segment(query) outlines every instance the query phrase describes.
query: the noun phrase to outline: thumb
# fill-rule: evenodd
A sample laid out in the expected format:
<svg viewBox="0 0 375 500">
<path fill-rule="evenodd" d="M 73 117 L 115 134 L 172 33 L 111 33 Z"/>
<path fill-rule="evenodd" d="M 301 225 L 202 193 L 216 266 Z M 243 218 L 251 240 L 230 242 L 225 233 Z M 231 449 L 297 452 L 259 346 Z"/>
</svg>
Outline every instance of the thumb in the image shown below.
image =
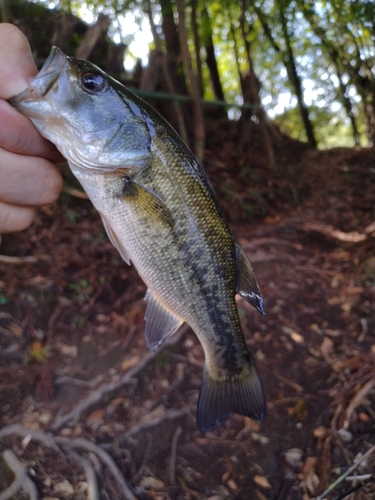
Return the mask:
<svg viewBox="0 0 375 500">
<path fill-rule="evenodd" d="M 11 24 L 3 23 L 0 26 L 0 98 L 7 99 L 19 93 L 29 86 L 29 79 L 37 74 L 38 71 L 35 64 L 28 41 L 24 34 L 15 26 Z"/>
</svg>

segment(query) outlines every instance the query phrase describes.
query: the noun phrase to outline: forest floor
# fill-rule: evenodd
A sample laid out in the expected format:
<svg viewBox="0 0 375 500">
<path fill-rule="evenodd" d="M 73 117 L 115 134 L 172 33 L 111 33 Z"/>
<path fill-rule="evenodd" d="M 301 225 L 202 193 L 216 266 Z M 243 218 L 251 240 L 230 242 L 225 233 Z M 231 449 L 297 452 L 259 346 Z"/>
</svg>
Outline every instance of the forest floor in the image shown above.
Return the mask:
<svg viewBox="0 0 375 500">
<path fill-rule="evenodd" d="M 158 354 L 149 353 L 144 338 L 145 287 L 134 268 L 126 265 L 106 238 L 98 216 L 87 199 L 81 198 L 70 175 L 65 171 L 66 189 L 56 204 L 40 210 L 34 225 L 25 232 L 3 236 L 0 263 L 0 493 L 16 481 L 6 462 L 10 463 L 25 491 L 6 497 L 23 500 L 36 484 L 40 499 L 176 499 L 307 500 L 317 496 L 353 464 L 357 468 L 324 499 L 372 499 L 375 495 L 375 320 L 375 260 L 374 243 L 375 158 L 373 149 L 337 149 L 321 151 L 290 147 L 273 168 L 250 166 L 237 157 L 235 141 L 227 136 L 218 155 L 215 145 L 208 144 L 206 168 L 233 230 L 253 263 L 265 302 L 265 318 L 240 298 L 238 304 L 247 343 L 255 357 L 267 399 L 268 415 L 263 425 L 236 415 L 221 427 L 203 435 L 196 429 L 195 412 L 204 359 L 202 349 L 193 332 L 184 326 Z M 21 475 L 27 470 L 31 482 Z"/>
</svg>

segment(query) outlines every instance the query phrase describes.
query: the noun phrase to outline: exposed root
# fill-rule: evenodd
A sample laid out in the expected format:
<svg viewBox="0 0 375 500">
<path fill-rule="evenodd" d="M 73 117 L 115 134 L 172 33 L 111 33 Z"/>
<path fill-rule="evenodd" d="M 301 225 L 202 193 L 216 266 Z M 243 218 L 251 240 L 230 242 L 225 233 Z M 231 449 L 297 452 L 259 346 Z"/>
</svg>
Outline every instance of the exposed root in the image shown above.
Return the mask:
<svg viewBox="0 0 375 500">
<path fill-rule="evenodd" d="M 332 491 L 348 477 L 351 473 L 357 469 L 360 464 L 371 456 L 375 451 L 375 445 L 373 445 L 357 462 L 350 467 L 340 476 L 332 483 L 328 487 L 322 494 L 311 500 L 324 500 L 325 496 Z"/>
<path fill-rule="evenodd" d="M 78 450 L 89 453 L 94 453 L 108 468 L 116 481 L 125 500 L 137 500 L 137 498 L 131 490 L 121 472 L 112 458 L 107 452 L 95 444 L 86 439 L 82 438 L 69 439 L 57 436 L 55 437 L 42 431 L 29 429 L 19 425 L 13 425 L 4 428 L 0 432 L 0 438 L 13 434 L 17 434 L 22 437 L 27 437 L 42 442 L 45 446 L 61 452 L 60 446 L 67 449 L 68 453 L 72 450 Z M 14 483 L 5 491 L 0 496 L 0 500 L 6 500 L 11 499 L 14 494 L 21 487 L 26 488 L 31 500 L 38 500 L 37 493 L 33 497 L 26 478 L 27 472 L 9 449 L 4 452 L 4 459 L 14 472 L 16 476 Z M 85 469 L 91 494 L 90 500 L 97 500 L 98 498 L 95 474 L 89 462 L 76 453 L 76 457 Z M 17 462 L 8 462 L 9 456 L 11 461 L 13 456 Z M 22 479 L 17 480 L 22 471 Z"/>
<path fill-rule="evenodd" d="M 169 463 L 169 477 L 171 484 L 175 484 L 176 482 L 176 464 L 177 452 L 178 440 L 182 432 L 182 427 L 178 426 L 173 436 L 171 447 L 171 451 Z"/>
<path fill-rule="evenodd" d="M 149 362 L 157 356 L 164 347 L 178 341 L 186 332 L 190 328 L 186 325 L 184 325 L 177 334 L 174 335 L 170 341 L 165 343 L 159 351 L 148 353 L 133 367 L 126 372 L 119 380 L 102 385 L 92 392 L 69 412 L 63 415 L 57 416 L 51 427 L 52 430 L 58 430 L 69 421 L 79 419 L 80 415 L 94 405 L 100 402 L 105 396 L 118 390 L 125 385 L 133 383 L 135 376 L 145 368 Z"/>
<path fill-rule="evenodd" d="M 17 458 L 15 454 L 10 450 L 8 449 L 3 452 L 3 458 L 9 468 L 11 469 L 15 476 L 14 480 L 10 486 L 0 494 L 0 500 L 11 500 L 17 492 L 21 489 L 29 495 L 30 500 L 38 500 L 38 494 L 36 486 L 33 481 L 29 477 L 27 471 L 20 461 Z"/>
<path fill-rule="evenodd" d="M 56 442 L 53 436 L 44 432 L 40 430 L 27 428 L 19 424 L 15 424 L 4 427 L 0 431 L 0 439 L 11 435 L 16 434 L 24 438 L 26 438 L 41 442 L 47 447 L 52 449 L 56 451 L 60 451 L 59 447 Z"/>
<path fill-rule="evenodd" d="M 62 437 L 56 437 L 55 441 L 63 447 L 70 449 L 79 450 L 93 453 L 108 467 L 120 488 L 120 490 L 123 494 L 126 500 L 137 500 L 137 498 L 131 490 L 117 466 L 115 462 L 107 452 L 87 439 L 81 438 L 70 439 Z"/>
<path fill-rule="evenodd" d="M 191 407 L 187 407 L 180 410 L 176 410 L 172 409 L 167 411 L 157 418 L 151 420 L 147 420 L 139 424 L 134 426 L 127 431 L 121 439 L 122 444 L 126 439 L 130 438 L 139 433 L 154 427 L 158 426 L 165 421 L 177 419 L 191 413 L 193 408 Z"/>
</svg>

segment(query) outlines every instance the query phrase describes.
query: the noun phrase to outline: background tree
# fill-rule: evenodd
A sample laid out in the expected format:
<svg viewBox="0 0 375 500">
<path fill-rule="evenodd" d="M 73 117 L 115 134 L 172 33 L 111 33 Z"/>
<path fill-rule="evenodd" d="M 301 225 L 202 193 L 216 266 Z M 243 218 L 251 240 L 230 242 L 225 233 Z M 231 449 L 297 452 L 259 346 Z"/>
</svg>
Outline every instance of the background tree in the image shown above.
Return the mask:
<svg viewBox="0 0 375 500">
<path fill-rule="evenodd" d="M 113 67 L 118 67 L 123 53 L 131 42 L 124 18 L 133 12 L 139 23 L 148 18 L 154 41 L 150 51 L 149 66 L 140 77 L 138 64 L 136 76 L 129 74 L 121 77 L 146 91 L 160 91 L 190 96 L 194 103 L 192 82 L 187 70 L 191 64 L 200 97 L 238 103 L 255 101 L 282 131 L 297 139 L 305 141 L 311 146 L 373 144 L 375 139 L 375 53 L 373 3 L 369 1 L 345 0 L 325 1 L 318 4 L 310 0 L 267 0 L 243 1 L 193 0 L 183 3 L 178 16 L 176 0 L 85 0 L 55 0 L 53 4 L 60 9 L 57 21 L 43 23 L 42 31 L 53 30 L 56 43 L 65 48 L 70 35 L 70 52 L 75 53 L 87 29 L 71 15 L 82 15 L 85 7 L 97 20 L 100 13 L 108 16 L 110 23 L 108 34 L 119 39 L 123 44 L 122 49 L 100 48 L 99 37 L 95 57 L 104 67 L 109 54 L 113 54 Z M 178 130 L 185 140 L 193 139 L 197 132 L 197 122 L 192 112 L 197 106 L 153 100 L 154 104 Z M 1 0 L 2 16 L 22 25 L 27 1 Z M 187 50 L 181 46 L 181 30 L 186 32 Z M 233 108 L 229 115 L 237 119 L 242 114 Z M 41 60 L 46 56 L 41 48 L 40 54 Z M 244 86 L 244 77 L 248 72 L 247 82 Z M 253 90 L 258 86 L 256 100 Z M 251 126 L 256 131 L 256 119 Z M 254 87 L 250 93 L 249 85 Z M 243 111 L 242 116 L 250 113 Z"/>
</svg>

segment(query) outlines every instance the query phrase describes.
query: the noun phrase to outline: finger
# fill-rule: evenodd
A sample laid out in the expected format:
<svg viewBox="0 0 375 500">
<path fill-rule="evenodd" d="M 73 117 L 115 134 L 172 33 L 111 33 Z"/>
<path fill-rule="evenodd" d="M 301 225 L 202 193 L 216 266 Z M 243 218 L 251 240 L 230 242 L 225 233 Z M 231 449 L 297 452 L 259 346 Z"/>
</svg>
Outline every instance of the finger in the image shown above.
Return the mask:
<svg viewBox="0 0 375 500">
<path fill-rule="evenodd" d="M 0 25 L 0 56 L 1 64 L 0 97 L 4 99 L 8 99 L 27 88 L 29 84 L 29 79 L 33 77 L 37 74 L 37 69 L 31 51 L 29 44 L 24 34 L 14 25 L 4 23 Z"/>
<path fill-rule="evenodd" d="M 12 232 L 21 231 L 31 225 L 33 221 L 34 217 L 34 209 L 27 207 L 13 206 L 6 203 L 0 202 L 0 234 Z"/>
<path fill-rule="evenodd" d="M 1 123 L 0 132 L 0 147 L 8 151 L 24 155 L 44 157 L 55 162 L 60 162 L 64 160 L 63 156 L 58 152 L 54 145 L 42 137 L 28 118 L 22 115 L 5 101 L 0 98 L 0 119 Z"/>
<path fill-rule="evenodd" d="M 0 173 L 1 201 L 12 204 L 19 205 L 42 206 L 54 202 L 58 197 L 62 188 L 62 178 L 60 172 L 54 164 L 43 158 L 23 156 L 14 154 L 4 150 L 0 150 Z"/>
</svg>

